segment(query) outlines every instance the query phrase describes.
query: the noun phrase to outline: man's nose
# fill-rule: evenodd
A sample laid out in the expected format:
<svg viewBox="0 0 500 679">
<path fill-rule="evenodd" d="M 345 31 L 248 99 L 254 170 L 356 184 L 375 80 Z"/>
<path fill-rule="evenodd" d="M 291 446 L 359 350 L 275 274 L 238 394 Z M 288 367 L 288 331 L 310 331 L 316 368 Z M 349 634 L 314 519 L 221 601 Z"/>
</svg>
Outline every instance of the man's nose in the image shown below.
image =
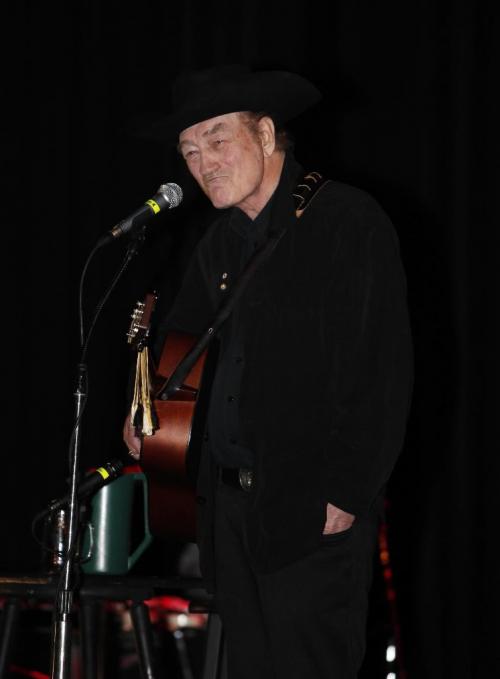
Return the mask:
<svg viewBox="0 0 500 679">
<path fill-rule="evenodd" d="M 218 167 L 218 163 L 216 155 L 207 150 L 200 154 L 200 172 L 203 177 L 208 176 L 212 174 Z"/>
</svg>

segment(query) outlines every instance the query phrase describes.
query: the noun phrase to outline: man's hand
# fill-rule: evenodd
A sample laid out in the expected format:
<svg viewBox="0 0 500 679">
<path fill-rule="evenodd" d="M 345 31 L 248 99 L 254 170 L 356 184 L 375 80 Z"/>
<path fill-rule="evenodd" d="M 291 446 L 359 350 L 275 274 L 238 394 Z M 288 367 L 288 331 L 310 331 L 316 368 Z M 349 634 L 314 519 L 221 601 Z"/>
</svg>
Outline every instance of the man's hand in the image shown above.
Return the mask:
<svg viewBox="0 0 500 679">
<path fill-rule="evenodd" d="M 123 440 L 128 449 L 129 455 L 136 460 L 139 460 L 141 452 L 142 443 L 140 438 L 136 435 L 135 431 L 135 427 L 131 424 L 130 419 L 130 415 L 128 415 L 125 421 L 123 429 Z"/>
<path fill-rule="evenodd" d="M 329 503 L 327 505 L 327 513 L 325 525 L 323 531 L 323 535 L 327 535 L 341 532 L 350 528 L 355 520 L 355 516 Z"/>
</svg>

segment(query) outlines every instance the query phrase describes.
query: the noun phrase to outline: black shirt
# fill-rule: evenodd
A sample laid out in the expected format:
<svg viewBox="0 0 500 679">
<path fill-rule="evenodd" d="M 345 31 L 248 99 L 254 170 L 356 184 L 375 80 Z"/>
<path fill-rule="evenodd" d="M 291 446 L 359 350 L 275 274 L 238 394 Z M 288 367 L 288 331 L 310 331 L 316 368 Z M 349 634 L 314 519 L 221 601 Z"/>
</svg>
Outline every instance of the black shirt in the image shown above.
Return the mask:
<svg viewBox="0 0 500 679">
<path fill-rule="evenodd" d="M 238 305 L 237 304 L 230 317 L 220 331 L 220 355 L 211 393 L 207 429 L 210 448 L 217 464 L 223 467 L 240 468 L 252 468 L 254 461 L 253 453 L 246 442 L 242 437 L 239 420 L 239 399 L 242 374 L 245 362 L 244 341 Z M 240 235 L 238 241 L 241 245 L 239 267 L 240 274 L 253 255 L 267 240 L 272 201 L 272 197 L 256 218 L 252 220 L 238 208 L 233 209 L 230 218 L 230 228 Z M 220 286 L 226 286 L 223 272 Z"/>
</svg>

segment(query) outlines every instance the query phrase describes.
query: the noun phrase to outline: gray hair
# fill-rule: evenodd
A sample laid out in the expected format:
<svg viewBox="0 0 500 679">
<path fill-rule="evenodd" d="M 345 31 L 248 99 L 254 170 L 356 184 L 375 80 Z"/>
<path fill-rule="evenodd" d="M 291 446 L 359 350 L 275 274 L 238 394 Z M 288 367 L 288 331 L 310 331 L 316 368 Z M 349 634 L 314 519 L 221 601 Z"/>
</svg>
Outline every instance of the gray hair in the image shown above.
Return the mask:
<svg viewBox="0 0 500 679">
<path fill-rule="evenodd" d="M 276 149 L 283 152 L 293 148 L 293 141 L 288 134 L 287 130 L 276 124 L 272 115 L 262 111 L 258 112 L 250 111 L 241 112 L 241 114 L 243 121 L 248 127 L 251 133 L 258 139 L 259 135 L 258 122 L 264 117 L 270 117 L 275 125 L 275 135 Z"/>
</svg>

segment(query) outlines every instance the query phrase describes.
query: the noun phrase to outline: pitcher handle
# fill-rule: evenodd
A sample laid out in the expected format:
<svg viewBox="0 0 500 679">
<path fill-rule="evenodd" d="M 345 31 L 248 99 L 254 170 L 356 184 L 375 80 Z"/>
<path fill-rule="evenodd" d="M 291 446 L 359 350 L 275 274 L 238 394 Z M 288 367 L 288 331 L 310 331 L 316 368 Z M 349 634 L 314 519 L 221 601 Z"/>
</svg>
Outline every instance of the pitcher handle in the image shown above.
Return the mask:
<svg viewBox="0 0 500 679">
<path fill-rule="evenodd" d="M 143 509 L 144 513 L 144 536 L 142 540 L 133 552 L 128 558 L 128 568 L 130 569 L 137 561 L 151 543 L 153 539 L 149 526 L 149 499 L 147 478 L 143 472 L 133 473 L 134 479 L 139 479 L 143 485 L 143 499 L 144 505 Z"/>
</svg>

